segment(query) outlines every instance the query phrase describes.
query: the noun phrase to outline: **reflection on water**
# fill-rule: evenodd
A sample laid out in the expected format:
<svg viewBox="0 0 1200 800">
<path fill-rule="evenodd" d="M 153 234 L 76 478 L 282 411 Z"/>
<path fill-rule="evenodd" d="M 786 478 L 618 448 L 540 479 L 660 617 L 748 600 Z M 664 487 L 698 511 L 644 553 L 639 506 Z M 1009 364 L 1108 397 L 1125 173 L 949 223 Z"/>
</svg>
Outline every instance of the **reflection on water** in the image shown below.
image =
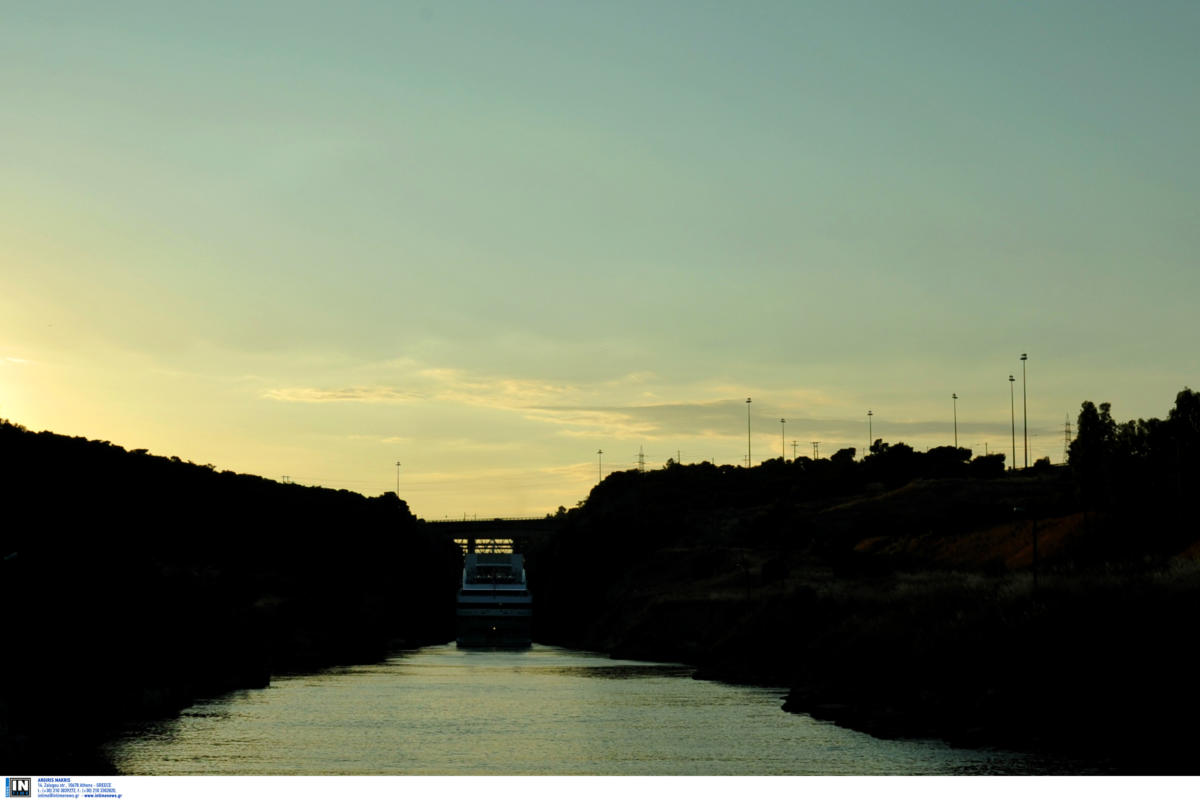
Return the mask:
<svg viewBox="0 0 1200 800">
<path fill-rule="evenodd" d="M 624 679 L 673 677 L 690 678 L 696 669 L 683 665 L 636 662 L 613 662 L 606 660 L 603 664 L 573 665 L 556 666 L 552 665 L 513 666 L 515 672 L 532 675 L 547 675 L 572 676 L 596 679 Z"/>
<path fill-rule="evenodd" d="M 1055 772 L 1064 767 L 1009 753 L 954 749 L 937 742 L 886 741 L 779 710 L 784 691 L 692 680 L 689 667 L 612 660 L 596 654 L 543 646 L 519 651 L 471 651 L 449 645 L 400 654 L 383 663 L 275 679 L 267 689 L 241 691 L 196 704 L 173 719 L 133 729 L 107 748 L 113 763 L 126 774 L 571 774 L 678 775 L 701 774 L 977 774 Z"/>
</svg>

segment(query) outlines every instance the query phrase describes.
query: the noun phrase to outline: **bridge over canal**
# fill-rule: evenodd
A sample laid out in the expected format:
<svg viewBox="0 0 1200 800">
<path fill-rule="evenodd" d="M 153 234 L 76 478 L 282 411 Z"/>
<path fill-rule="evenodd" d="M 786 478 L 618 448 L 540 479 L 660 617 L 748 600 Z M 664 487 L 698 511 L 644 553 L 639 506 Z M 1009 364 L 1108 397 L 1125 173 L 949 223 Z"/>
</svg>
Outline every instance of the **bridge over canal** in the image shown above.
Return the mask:
<svg viewBox="0 0 1200 800">
<path fill-rule="evenodd" d="M 462 520 L 424 521 L 430 531 L 453 540 L 462 547 L 464 553 L 492 551 L 511 548 L 514 552 L 527 552 L 529 547 L 547 539 L 559 530 L 560 521 L 552 517 L 534 518 L 501 518 Z"/>
</svg>

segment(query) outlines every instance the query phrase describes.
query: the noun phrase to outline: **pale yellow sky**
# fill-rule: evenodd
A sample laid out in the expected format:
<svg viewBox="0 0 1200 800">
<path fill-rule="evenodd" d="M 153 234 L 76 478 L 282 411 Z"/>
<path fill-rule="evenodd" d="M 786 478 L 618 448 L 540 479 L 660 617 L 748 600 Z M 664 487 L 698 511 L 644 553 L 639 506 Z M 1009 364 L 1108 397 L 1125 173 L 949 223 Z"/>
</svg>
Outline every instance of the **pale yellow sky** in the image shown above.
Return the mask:
<svg viewBox="0 0 1200 800">
<path fill-rule="evenodd" d="M 1064 422 L 1084 400 L 1111 401 L 1117 418 L 1165 415 L 1180 387 L 1200 385 L 1193 316 L 1200 291 L 1197 154 L 1200 11 L 1189 2 L 1134 6 L 1066 2 L 1038 8 L 947 3 L 803 3 L 702 7 L 691 4 L 432 4 L 431 11 L 353 2 L 335 8 L 215 2 L 191 9 L 118 1 L 106 4 L 23 4 L 7 10 L 0 42 L 0 326 L 0 416 L 30 427 L 101 439 L 229 469 L 377 494 L 395 487 L 421 517 L 542 514 L 587 496 L 603 448 L 605 471 L 682 459 L 744 462 L 748 395 L 755 461 L 784 452 L 866 447 L 869 408 L 875 436 L 923 448 L 952 442 L 955 391 L 961 446 L 1010 450 L 1009 373 L 1014 374 L 1019 463 L 1023 429 L 1019 354 L 1027 351 L 1030 458 L 1062 459 Z"/>
</svg>

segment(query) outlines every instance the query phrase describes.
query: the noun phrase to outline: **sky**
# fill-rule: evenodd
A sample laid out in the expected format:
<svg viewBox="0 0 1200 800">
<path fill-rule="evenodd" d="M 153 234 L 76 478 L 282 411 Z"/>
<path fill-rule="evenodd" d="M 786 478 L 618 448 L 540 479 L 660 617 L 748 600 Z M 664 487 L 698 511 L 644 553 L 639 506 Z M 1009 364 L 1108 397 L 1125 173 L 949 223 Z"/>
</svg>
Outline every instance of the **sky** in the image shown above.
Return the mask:
<svg viewBox="0 0 1200 800">
<path fill-rule="evenodd" d="M 601 472 L 706 460 L 737 465 L 768 458 L 866 448 L 869 436 L 926 449 L 958 442 L 976 452 L 1011 452 L 1014 418 L 1018 465 L 1040 457 L 1063 461 L 1064 425 L 1086 400 L 1111 403 L 1117 420 L 1166 415 L 1182 387 L 1200 388 L 1196 306 L 1200 293 L 1200 5 L 1193 2 L 616 2 L 23 2 L 0 0 L 0 418 L 228 469 L 371 494 L 397 490 L 421 518 L 540 515 L 583 500 Z M 63 466 L 63 486 L 88 479 Z"/>
</svg>

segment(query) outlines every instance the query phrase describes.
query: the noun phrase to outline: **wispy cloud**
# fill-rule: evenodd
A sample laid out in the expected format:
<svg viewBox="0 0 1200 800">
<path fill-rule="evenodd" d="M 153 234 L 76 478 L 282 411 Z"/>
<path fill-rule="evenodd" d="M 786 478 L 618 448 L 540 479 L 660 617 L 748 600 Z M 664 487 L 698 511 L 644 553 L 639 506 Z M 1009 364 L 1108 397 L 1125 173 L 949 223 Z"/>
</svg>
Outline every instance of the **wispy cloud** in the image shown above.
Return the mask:
<svg viewBox="0 0 1200 800">
<path fill-rule="evenodd" d="M 561 435 L 579 437 L 604 437 L 617 439 L 672 440 L 683 438 L 726 439 L 744 439 L 746 432 L 745 400 L 727 399 L 696 403 L 650 404 L 579 407 L 551 406 L 523 410 L 526 417 L 559 426 Z M 827 437 L 834 440 L 866 439 L 866 421 L 840 418 L 788 417 L 786 427 L 789 437 Z M 922 441 L 930 436 L 950 435 L 953 421 L 892 421 L 874 426 L 874 436 L 893 442 L 905 440 Z M 958 428 L 960 436 L 994 434 L 1004 426 L 998 424 L 959 421 Z M 779 417 L 754 413 L 752 421 L 754 431 L 779 431 Z M 1054 430 L 1030 427 L 1030 435 L 1059 435 Z"/>
<path fill-rule="evenodd" d="M 366 434 L 348 434 L 344 438 L 351 441 L 361 441 L 386 444 L 409 444 L 413 440 L 409 437 L 399 436 L 382 436 Z"/>
<path fill-rule="evenodd" d="M 26 365 L 36 363 L 31 360 L 12 356 L 0 357 L 0 361 L 18 365 Z"/>
<path fill-rule="evenodd" d="M 391 403 L 408 402 L 424 398 L 422 394 L 384 386 L 373 387 L 351 387 L 339 389 L 329 389 L 302 387 L 285 388 L 268 390 L 264 396 L 268 398 L 288 402 L 313 403 L 339 402 L 362 403 Z"/>
<path fill-rule="evenodd" d="M 549 381 L 507 377 L 472 375 L 463 370 L 448 368 L 421 367 L 410 362 L 391 362 L 380 367 L 380 372 L 390 373 L 391 383 L 383 382 L 337 388 L 298 386 L 269 389 L 262 395 L 270 399 L 288 402 L 315 403 L 335 402 L 344 403 L 396 403 L 424 400 L 461 405 L 514 410 L 573 398 L 581 392 L 579 387 Z"/>
<path fill-rule="evenodd" d="M 655 424 L 649 420 L 639 419 L 627 409 L 617 408 L 549 408 L 524 409 L 524 416 L 529 419 L 547 423 L 558 427 L 562 435 L 586 438 L 601 436 L 611 438 L 653 438 L 659 433 Z"/>
<path fill-rule="evenodd" d="M 693 404 L 656 404 L 589 406 L 546 406 L 524 409 L 523 413 L 528 418 L 548 423 L 560 427 L 560 433 L 566 436 L 651 439 L 685 436 L 706 436 L 730 426 L 731 412 L 737 409 L 731 401 L 713 401 Z"/>
<path fill-rule="evenodd" d="M 278 401 L 306 403 L 403 403 L 419 401 L 510 412 L 528 420 L 546 425 L 558 435 L 567 437 L 647 440 L 691 438 L 739 438 L 745 435 L 745 399 L 736 388 L 725 384 L 672 385 L 651 372 L 632 372 L 605 380 L 583 383 L 474 373 L 457 368 L 433 367 L 405 360 L 376 365 L 379 372 L 387 374 L 391 381 L 343 388 L 295 387 L 268 390 L 264 396 Z M 755 427 L 776 423 L 779 417 L 765 412 L 766 408 L 820 408 L 829 405 L 829 397 L 817 390 L 790 389 L 771 393 L 771 402 L 752 406 Z M 845 420 L 795 419 L 802 429 L 822 434 L 857 429 L 854 421 Z M 700 398 L 694 401 L 670 402 L 681 396 Z"/>
<path fill-rule="evenodd" d="M 579 393 L 579 387 L 539 380 L 501 377 L 474 377 L 461 370 L 442 368 L 422 369 L 418 374 L 432 384 L 437 400 L 493 408 L 516 409 L 567 398 Z"/>
</svg>

